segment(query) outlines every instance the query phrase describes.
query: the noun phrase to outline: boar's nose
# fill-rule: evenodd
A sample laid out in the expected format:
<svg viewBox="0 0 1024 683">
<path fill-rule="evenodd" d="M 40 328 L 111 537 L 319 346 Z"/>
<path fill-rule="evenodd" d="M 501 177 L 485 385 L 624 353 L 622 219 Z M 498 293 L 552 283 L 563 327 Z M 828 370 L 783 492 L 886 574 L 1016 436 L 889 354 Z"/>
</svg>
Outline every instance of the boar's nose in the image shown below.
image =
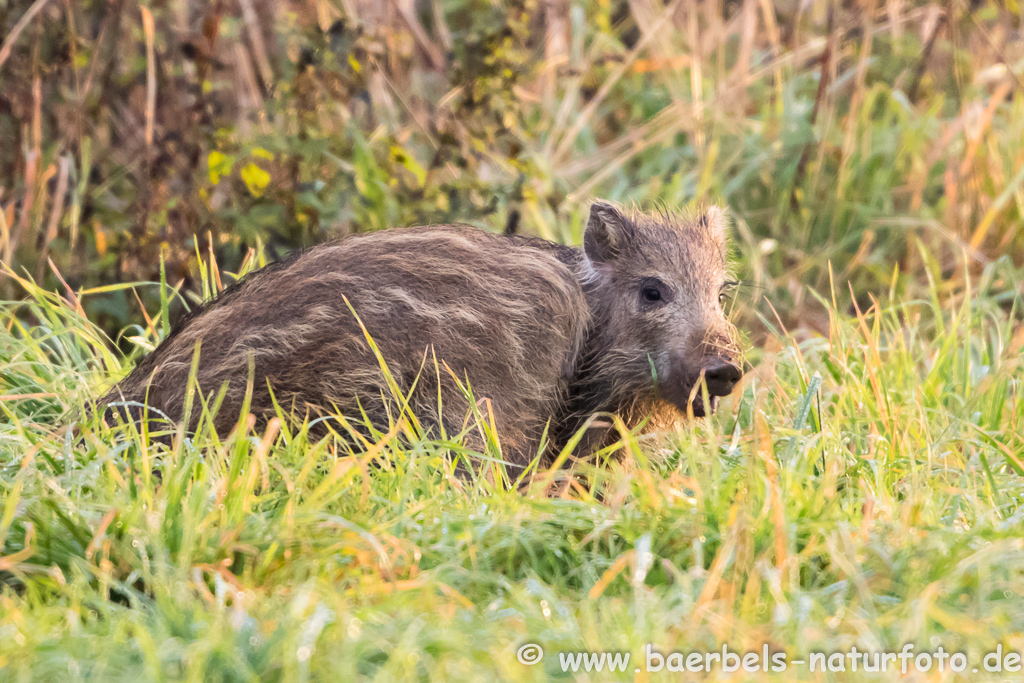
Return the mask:
<svg viewBox="0 0 1024 683">
<path fill-rule="evenodd" d="M 742 376 L 742 371 L 738 365 L 723 359 L 715 359 L 706 364 L 703 369 L 705 382 L 710 396 L 728 396 Z"/>
</svg>

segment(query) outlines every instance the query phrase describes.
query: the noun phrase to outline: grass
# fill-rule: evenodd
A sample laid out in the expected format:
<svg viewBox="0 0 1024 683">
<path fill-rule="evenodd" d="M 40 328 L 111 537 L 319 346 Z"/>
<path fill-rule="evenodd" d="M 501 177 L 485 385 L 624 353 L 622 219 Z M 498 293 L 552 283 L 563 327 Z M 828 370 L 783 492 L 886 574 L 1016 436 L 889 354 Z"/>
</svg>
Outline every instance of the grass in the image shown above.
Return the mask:
<svg viewBox="0 0 1024 683">
<path fill-rule="evenodd" d="M 785 651 L 790 662 L 813 651 L 937 649 L 967 653 L 974 667 L 994 648 L 1024 649 L 1024 429 L 1020 271 L 1004 260 L 954 290 L 932 287 L 921 300 L 884 300 L 848 316 L 849 296 L 837 288 L 820 302 L 829 315 L 828 334 L 772 332 L 750 358 L 753 370 L 715 418 L 693 422 L 662 445 L 624 437 L 620 458 L 603 467 L 550 472 L 563 486 L 515 491 L 452 475 L 457 443 L 386 441 L 354 454 L 286 427 L 253 433 L 244 422 L 228 436 L 206 428 L 167 447 L 132 429 L 108 427 L 82 415 L 92 396 L 129 366 L 69 301 L 22 280 L 29 297 L 2 305 L 0 479 L 3 488 L 0 668 L 6 680 L 165 680 L 218 681 L 562 679 L 558 651 L 625 651 L 642 658 L 646 642 L 663 652 L 717 650 Z M 548 652 L 543 664 L 527 667 L 515 655 L 524 643 L 538 643 Z M 146 347 L 164 333 L 158 321 L 132 335 Z M 592 679 L 633 677 L 628 674 L 589 674 Z"/>
</svg>

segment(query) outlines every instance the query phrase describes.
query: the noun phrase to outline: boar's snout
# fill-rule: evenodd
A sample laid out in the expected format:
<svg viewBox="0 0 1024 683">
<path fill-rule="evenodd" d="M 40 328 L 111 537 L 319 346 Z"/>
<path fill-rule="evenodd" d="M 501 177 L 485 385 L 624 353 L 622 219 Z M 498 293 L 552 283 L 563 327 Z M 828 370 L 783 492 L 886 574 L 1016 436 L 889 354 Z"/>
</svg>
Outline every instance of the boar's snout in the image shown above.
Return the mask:
<svg viewBox="0 0 1024 683">
<path fill-rule="evenodd" d="M 716 358 L 705 364 L 703 368 L 703 373 L 709 396 L 727 396 L 731 394 L 736 384 L 742 376 L 742 370 L 738 365 L 726 359 Z"/>
<path fill-rule="evenodd" d="M 675 375 L 678 379 L 674 382 L 668 382 L 662 386 L 662 396 L 675 405 L 682 413 L 692 409 L 694 417 L 701 417 L 713 413 L 717 407 L 718 398 L 730 395 L 743 374 L 740 366 L 729 357 L 723 355 L 719 352 L 701 361 L 697 367 L 690 366 L 689 371 L 685 365 L 685 355 L 676 356 L 679 363 L 674 367 L 679 368 Z M 710 406 L 704 406 L 702 384 L 706 385 Z"/>
</svg>

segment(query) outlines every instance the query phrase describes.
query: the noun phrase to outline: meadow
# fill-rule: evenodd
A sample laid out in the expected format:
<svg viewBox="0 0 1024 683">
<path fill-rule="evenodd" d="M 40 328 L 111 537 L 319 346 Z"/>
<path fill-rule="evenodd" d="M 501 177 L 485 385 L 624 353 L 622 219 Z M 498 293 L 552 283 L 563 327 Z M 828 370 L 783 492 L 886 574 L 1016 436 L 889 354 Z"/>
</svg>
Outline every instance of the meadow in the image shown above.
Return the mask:
<svg viewBox="0 0 1024 683">
<path fill-rule="evenodd" d="M 471 0 L 154 3 L 34 1 L 0 5 L 0 605 L 0 681 L 638 680 L 983 680 L 1020 678 L 1013 655 L 1024 651 L 1024 48 L 1016 2 L 708 2 Z M 579 244 L 590 197 L 682 208 L 717 202 L 730 208 L 738 288 L 728 308 L 743 335 L 747 375 L 716 415 L 655 438 L 624 432 L 614 451 L 591 463 L 564 452 L 559 465 L 508 485 L 498 443 L 479 455 L 459 442 L 395 437 L 402 425 L 354 449 L 282 421 L 258 430 L 244 414 L 230 433 L 176 431 L 167 446 L 146 429 L 104 423 L 89 413 L 94 400 L 165 336 L 181 311 L 212 297 L 237 277 L 295 248 L 361 230 L 453 220 Z M 648 672 L 648 643 L 662 655 L 716 652 L 785 654 L 787 670 Z M 562 653 L 630 653 L 626 671 L 564 670 Z M 837 653 L 906 651 L 914 655 L 904 676 L 897 658 L 877 674 Z M 468 456 L 483 463 L 477 476 L 459 476 L 455 464 Z M 811 653 L 823 653 L 840 671 L 810 671 Z"/>
</svg>

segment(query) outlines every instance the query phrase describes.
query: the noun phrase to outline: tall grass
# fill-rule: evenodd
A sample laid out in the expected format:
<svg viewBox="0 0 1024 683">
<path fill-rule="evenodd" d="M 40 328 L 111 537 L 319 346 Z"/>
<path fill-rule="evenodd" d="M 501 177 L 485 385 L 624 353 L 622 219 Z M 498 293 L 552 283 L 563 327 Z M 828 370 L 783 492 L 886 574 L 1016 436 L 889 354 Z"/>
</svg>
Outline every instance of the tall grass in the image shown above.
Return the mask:
<svg viewBox="0 0 1024 683">
<path fill-rule="evenodd" d="M 448 680 L 561 678 L 556 651 L 618 650 L 640 657 L 649 641 L 661 650 L 785 650 L 792 661 L 812 651 L 897 650 L 909 641 L 921 651 L 964 651 L 975 665 L 999 642 L 1019 650 L 1024 622 L 1024 535 L 1021 530 L 1024 456 L 1020 271 L 1001 261 L 953 292 L 937 283 L 915 301 L 884 297 L 849 316 L 850 294 L 834 286 L 819 302 L 828 315 L 827 334 L 788 333 L 776 324 L 763 348 L 751 351 L 753 370 L 716 417 L 694 422 L 664 441 L 643 442 L 624 434 L 618 457 L 599 467 L 583 464 L 538 475 L 550 485 L 516 490 L 456 473 L 460 444 L 386 438 L 354 453 L 331 439 L 311 443 L 303 429 L 277 423 L 259 432 L 243 419 L 229 435 L 206 428 L 167 447 L 129 426 L 106 426 L 83 410 L 99 389 L 128 368 L 73 303 L 21 279 L 30 296 L 3 305 L 0 384 L 0 481 L 3 487 L 0 566 L 0 668 L 6 680 Z M 525 642 L 540 643 L 549 654 L 539 666 L 519 664 L 515 651 Z M 150 347 L 164 334 L 158 322 L 133 331 L 137 344 Z"/>
</svg>

